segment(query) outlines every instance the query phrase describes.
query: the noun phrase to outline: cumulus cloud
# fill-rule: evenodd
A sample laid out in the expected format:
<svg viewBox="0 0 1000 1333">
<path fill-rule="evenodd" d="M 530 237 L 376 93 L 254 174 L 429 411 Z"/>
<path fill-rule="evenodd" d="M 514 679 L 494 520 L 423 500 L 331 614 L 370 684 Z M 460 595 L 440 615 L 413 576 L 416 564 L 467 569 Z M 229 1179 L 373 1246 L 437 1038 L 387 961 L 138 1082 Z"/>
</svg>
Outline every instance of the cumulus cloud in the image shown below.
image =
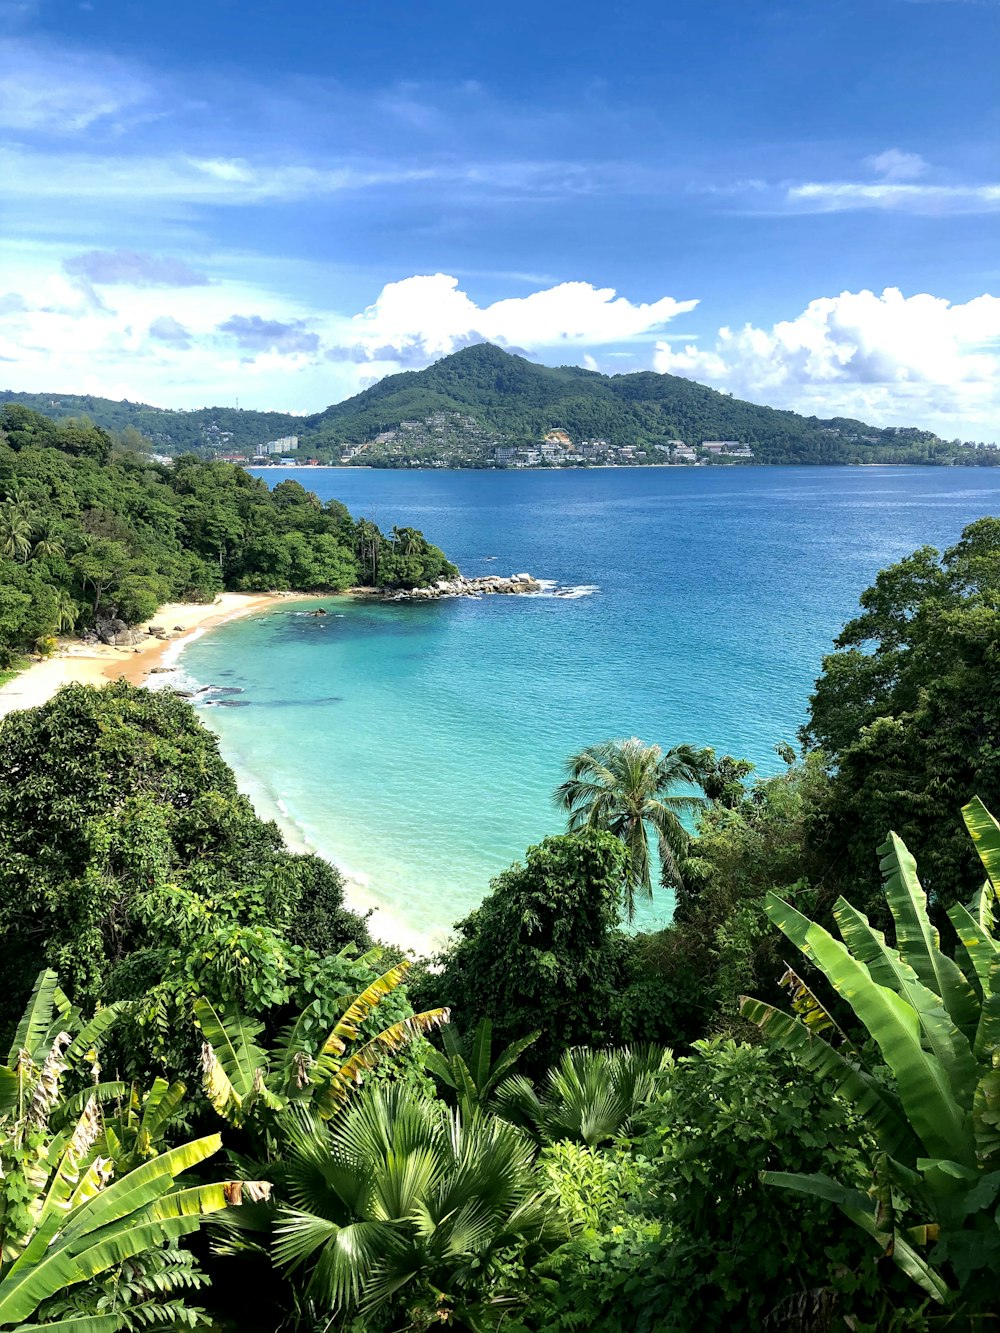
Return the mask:
<svg viewBox="0 0 1000 1333">
<path fill-rule="evenodd" d="M 918 154 L 904 151 L 897 148 L 890 148 L 879 154 L 868 157 L 865 162 L 875 174 L 889 181 L 903 181 L 912 180 L 923 174 L 927 168 L 927 162 Z"/>
<path fill-rule="evenodd" d="M 610 288 L 597 288 L 586 282 L 567 282 L 520 297 L 505 299 L 480 307 L 459 286 L 457 277 L 439 273 L 412 277 L 385 285 L 375 303 L 353 319 L 338 341 L 360 358 L 423 365 L 473 342 L 492 341 L 504 346 L 534 349 L 625 342 L 661 329 L 672 319 L 695 308 L 697 300 L 678 301 L 668 296 L 652 303 L 634 304 Z"/>
<path fill-rule="evenodd" d="M 142 287 L 158 286 L 183 287 L 206 285 L 209 278 L 180 259 L 122 249 L 112 250 L 93 250 L 68 258 L 63 265 L 66 273 L 92 283 L 108 285 L 121 284 Z"/>
<path fill-rule="evenodd" d="M 151 321 L 148 331 L 149 337 L 156 341 L 178 349 L 187 350 L 192 346 L 192 339 L 190 331 L 176 319 L 166 314 Z"/>
<path fill-rule="evenodd" d="M 304 321 L 298 320 L 286 323 L 276 319 L 267 319 L 255 314 L 250 316 L 234 315 L 218 325 L 219 332 L 231 335 L 242 349 L 253 352 L 275 352 L 282 354 L 314 353 L 319 350 L 320 342 L 319 335 L 306 329 Z"/>
<path fill-rule="evenodd" d="M 866 415 L 889 424 L 931 424 L 946 431 L 960 422 L 979 423 L 990 436 L 995 435 L 1000 395 L 1000 298 L 987 294 L 960 305 L 925 293 L 907 297 L 894 287 L 877 294 L 867 290 L 813 300 L 798 316 L 765 329 L 748 324 L 740 329 L 721 328 L 713 348 L 675 347 L 663 340 L 657 343 L 654 364 L 658 370 L 702 380 L 750 399 L 831 415 Z"/>
</svg>

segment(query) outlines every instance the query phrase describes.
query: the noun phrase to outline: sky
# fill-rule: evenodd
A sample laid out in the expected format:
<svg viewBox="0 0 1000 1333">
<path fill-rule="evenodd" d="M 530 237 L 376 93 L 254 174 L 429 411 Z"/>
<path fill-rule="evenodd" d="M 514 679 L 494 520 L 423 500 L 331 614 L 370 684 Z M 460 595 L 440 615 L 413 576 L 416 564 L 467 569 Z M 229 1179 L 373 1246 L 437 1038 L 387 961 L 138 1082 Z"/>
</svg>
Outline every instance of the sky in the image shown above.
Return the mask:
<svg viewBox="0 0 1000 1333">
<path fill-rule="evenodd" d="M 752 0 L 556 0 L 479 5 L 446 0 L 67 0 L 0 0 L 0 389 L 98 394 L 180 408 L 219 404 L 307 413 L 484 338 L 546 364 L 578 364 L 612 374 L 651 369 L 686 376 L 756 402 L 890 425 L 922 425 L 950 438 L 1000 440 L 1000 0 Z"/>
</svg>

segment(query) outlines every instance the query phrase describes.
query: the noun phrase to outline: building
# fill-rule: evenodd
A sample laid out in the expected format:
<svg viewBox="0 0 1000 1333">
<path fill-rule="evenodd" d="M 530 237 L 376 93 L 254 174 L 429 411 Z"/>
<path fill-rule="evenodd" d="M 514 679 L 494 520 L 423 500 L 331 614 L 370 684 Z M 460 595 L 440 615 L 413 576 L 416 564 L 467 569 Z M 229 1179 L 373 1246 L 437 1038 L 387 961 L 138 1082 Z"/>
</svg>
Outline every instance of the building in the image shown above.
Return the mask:
<svg viewBox="0 0 1000 1333">
<path fill-rule="evenodd" d="M 287 453 L 296 451 L 298 449 L 299 437 L 293 434 L 292 436 L 284 437 L 268 442 L 265 447 L 267 454 L 282 455 Z"/>
</svg>

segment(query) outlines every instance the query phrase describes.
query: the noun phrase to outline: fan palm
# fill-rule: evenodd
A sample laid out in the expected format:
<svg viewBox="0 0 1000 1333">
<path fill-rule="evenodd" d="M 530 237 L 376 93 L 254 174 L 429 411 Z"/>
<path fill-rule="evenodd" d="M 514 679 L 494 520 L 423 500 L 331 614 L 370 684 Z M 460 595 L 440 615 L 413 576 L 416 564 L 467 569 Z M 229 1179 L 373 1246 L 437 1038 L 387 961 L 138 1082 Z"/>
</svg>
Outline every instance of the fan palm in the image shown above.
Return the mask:
<svg viewBox="0 0 1000 1333">
<path fill-rule="evenodd" d="M 555 792 L 556 801 L 569 812 L 568 826 L 571 833 L 591 826 L 610 832 L 621 840 L 628 852 L 625 883 L 625 906 L 629 921 L 634 917 L 637 894 L 652 898 L 650 835 L 655 839 L 664 884 L 676 887 L 682 883 L 681 864 L 691 839 L 681 819 L 702 809 L 704 798 L 690 792 L 676 792 L 677 787 L 698 785 L 702 769 L 702 755 L 690 746 L 680 745 L 666 751 L 633 737 L 599 743 L 571 757 L 566 764 L 568 778 Z"/>
<path fill-rule="evenodd" d="M 530 1080 L 518 1074 L 507 1079 L 497 1089 L 495 1104 L 497 1114 L 526 1130 L 539 1143 L 576 1140 L 592 1148 L 634 1130 L 656 1094 L 660 1073 L 673 1062 L 672 1052 L 652 1045 L 606 1051 L 581 1047 L 565 1052 L 560 1063 L 548 1071 L 541 1093 L 537 1093 Z"/>
<path fill-rule="evenodd" d="M 287 1115 L 286 1183 L 293 1206 L 281 1209 L 273 1254 L 278 1266 L 290 1271 L 308 1268 L 307 1299 L 323 1312 L 342 1313 L 357 1310 L 367 1317 L 384 1310 L 398 1294 L 404 1294 L 410 1311 L 422 1305 L 426 1323 L 441 1322 L 457 1329 L 478 1330 L 489 1316 L 502 1313 L 491 1292 L 502 1255 L 516 1245 L 529 1263 L 567 1237 L 554 1203 L 542 1194 L 534 1169 L 534 1147 L 512 1124 L 476 1113 L 467 1118 L 434 1100 L 416 1096 L 403 1084 L 366 1086 L 329 1125 L 300 1108 Z"/>
</svg>

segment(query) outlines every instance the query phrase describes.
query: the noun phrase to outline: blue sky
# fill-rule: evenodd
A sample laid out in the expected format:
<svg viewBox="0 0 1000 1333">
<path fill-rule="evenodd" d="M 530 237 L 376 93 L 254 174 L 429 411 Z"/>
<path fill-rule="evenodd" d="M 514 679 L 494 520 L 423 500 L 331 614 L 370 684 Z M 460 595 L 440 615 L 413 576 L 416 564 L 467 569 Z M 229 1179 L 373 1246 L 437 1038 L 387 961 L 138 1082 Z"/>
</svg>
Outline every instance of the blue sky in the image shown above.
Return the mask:
<svg viewBox="0 0 1000 1333">
<path fill-rule="evenodd" d="M 0 0 L 0 385 L 16 389 L 96 392 L 182 407 L 216 402 L 313 411 L 399 369 L 413 368 L 484 336 L 547 363 L 581 363 L 610 373 L 651 368 L 690 376 L 760 402 L 893 424 L 925 424 L 950 437 L 1000 439 L 1000 100 L 994 71 L 1000 36 L 999 0 L 870 0 L 866 3 L 733 3 L 728 0 L 475 6 L 448 2 L 183 0 L 171 4 Z"/>
</svg>

